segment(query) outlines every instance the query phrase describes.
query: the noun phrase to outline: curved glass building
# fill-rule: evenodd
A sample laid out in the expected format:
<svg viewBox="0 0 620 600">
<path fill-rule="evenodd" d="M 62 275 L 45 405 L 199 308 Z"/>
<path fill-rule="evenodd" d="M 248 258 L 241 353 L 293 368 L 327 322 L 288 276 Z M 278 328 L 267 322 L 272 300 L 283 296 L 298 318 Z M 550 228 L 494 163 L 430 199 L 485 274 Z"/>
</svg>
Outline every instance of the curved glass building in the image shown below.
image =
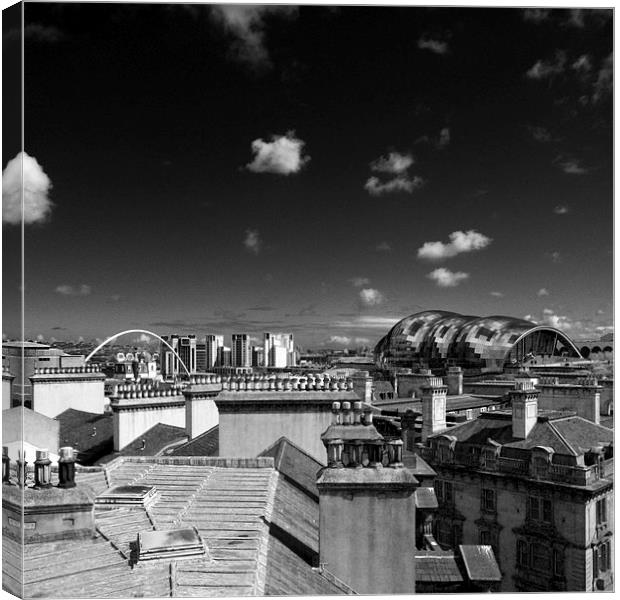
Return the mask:
<svg viewBox="0 0 620 600">
<path fill-rule="evenodd" d="M 440 368 L 450 365 L 487 372 L 500 371 L 508 364 L 514 365 L 539 358 L 543 360 L 565 357 L 581 358 L 580 354 L 574 343 L 562 332 L 551 327 L 539 325 L 522 319 L 504 316 L 491 316 L 487 317 L 467 316 L 445 311 L 424 311 L 407 317 L 398 322 L 375 346 L 375 357 L 378 365 L 386 368 L 405 367 L 410 368 L 415 363 L 427 365 L 431 368 Z"/>
</svg>

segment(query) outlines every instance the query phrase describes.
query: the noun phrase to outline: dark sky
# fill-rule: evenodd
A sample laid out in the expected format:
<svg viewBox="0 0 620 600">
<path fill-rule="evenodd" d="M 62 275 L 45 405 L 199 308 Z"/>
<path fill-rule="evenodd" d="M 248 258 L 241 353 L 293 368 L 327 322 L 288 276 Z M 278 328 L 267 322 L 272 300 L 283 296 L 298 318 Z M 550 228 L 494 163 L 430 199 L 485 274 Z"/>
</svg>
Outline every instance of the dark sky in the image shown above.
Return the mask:
<svg viewBox="0 0 620 600">
<path fill-rule="evenodd" d="M 397 318 L 428 308 L 478 315 L 507 314 L 557 326 L 573 337 L 596 339 L 612 326 L 613 207 L 612 176 L 612 11 L 347 7 L 251 8 L 174 5 L 25 4 L 25 153 L 34 157 L 51 182 L 44 216 L 26 225 L 25 336 L 46 338 L 106 337 L 122 329 L 142 327 L 163 333 L 180 332 L 211 333 L 292 331 L 302 346 L 375 344 Z M 16 268 L 4 262 L 4 334 L 19 335 L 15 304 L 5 299 L 17 289 Z M 3 224 L 5 250 L 19 239 L 19 226 Z M 21 149 L 4 141 L 3 168 Z M 3 41 L 6 50 L 18 38 L 9 34 Z"/>
</svg>

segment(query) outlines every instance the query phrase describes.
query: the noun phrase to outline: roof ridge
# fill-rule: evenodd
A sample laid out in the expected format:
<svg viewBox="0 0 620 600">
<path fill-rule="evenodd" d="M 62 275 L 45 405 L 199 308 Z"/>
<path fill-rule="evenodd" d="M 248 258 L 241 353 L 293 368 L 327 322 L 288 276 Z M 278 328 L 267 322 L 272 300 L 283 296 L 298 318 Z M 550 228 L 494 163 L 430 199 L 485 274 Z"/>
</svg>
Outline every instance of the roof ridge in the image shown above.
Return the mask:
<svg viewBox="0 0 620 600">
<path fill-rule="evenodd" d="M 555 426 L 552 421 L 546 421 L 546 423 L 552 430 L 564 445 L 576 456 L 580 455 L 579 454 L 563 435 Z"/>
</svg>

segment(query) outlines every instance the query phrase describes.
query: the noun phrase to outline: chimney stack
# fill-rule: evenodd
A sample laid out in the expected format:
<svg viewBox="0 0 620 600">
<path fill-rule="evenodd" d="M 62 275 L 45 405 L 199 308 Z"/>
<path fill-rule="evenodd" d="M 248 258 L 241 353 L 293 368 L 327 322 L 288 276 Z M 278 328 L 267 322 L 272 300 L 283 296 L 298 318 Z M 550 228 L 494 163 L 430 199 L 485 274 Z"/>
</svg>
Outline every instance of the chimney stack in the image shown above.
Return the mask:
<svg viewBox="0 0 620 600">
<path fill-rule="evenodd" d="M 447 373 L 444 379 L 445 383 L 448 388 L 448 395 L 463 395 L 463 373 L 461 367 L 455 366 L 457 367 L 448 367 Z"/>
<path fill-rule="evenodd" d="M 512 427 L 513 437 L 520 439 L 526 439 L 532 429 L 537 422 L 538 414 L 538 399 L 539 391 L 535 389 L 534 384 L 530 381 L 517 381 L 515 384 L 515 389 L 510 392 L 510 396 L 512 408 Z"/>
<path fill-rule="evenodd" d="M 427 438 L 446 429 L 446 400 L 448 388 L 439 377 L 432 377 L 427 385 L 422 386 L 422 408 L 423 418 L 421 439 L 422 443 L 426 443 Z"/>
<path fill-rule="evenodd" d="M 415 589 L 415 491 L 419 483 L 402 462 L 402 440 L 395 440 L 387 443 L 372 423 L 371 414 L 367 409 L 361 421 L 362 404 L 357 402 L 353 404 L 354 419 L 350 418 L 350 404 L 343 401 L 341 410 L 334 402 L 335 422 L 320 436 L 328 452 L 328 467 L 319 470 L 317 485 L 319 492 L 319 535 L 320 565 L 327 571 L 361 594 L 412 593 Z M 344 418 L 337 418 L 339 410 Z"/>
</svg>

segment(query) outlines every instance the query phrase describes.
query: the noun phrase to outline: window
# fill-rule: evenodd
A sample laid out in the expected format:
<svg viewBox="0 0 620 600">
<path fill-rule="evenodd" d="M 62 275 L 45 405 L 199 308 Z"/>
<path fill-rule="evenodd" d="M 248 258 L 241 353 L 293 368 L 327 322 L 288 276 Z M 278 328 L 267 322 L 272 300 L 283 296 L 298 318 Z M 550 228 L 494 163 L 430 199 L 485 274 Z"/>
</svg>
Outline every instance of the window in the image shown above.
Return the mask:
<svg viewBox="0 0 620 600">
<path fill-rule="evenodd" d="M 445 481 L 444 484 L 444 501 L 448 504 L 452 504 L 454 499 L 453 486 L 454 485 L 450 482 Z"/>
<path fill-rule="evenodd" d="M 523 540 L 517 540 L 517 564 L 520 566 L 525 567 L 529 566 L 528 556 L 528 547 L 527 543 Z"/>
<path fill-rule="evenodd" d="M 443 519 L 439 519 L 437 525 L 437 534 L 438 542 L 443 545 L 447 546 L 451 546 L 452 542 L 452 529 L 450 521 L 447 521 Z"/>
<path fill-rule="evenodd" d="M 438 500 L 441 502 L 449 505 L 453 504 L 454 496 L 453 490 L 453 486 L 452 482 L 437 479 L 435 483 L 435 489 Z"/>
<path fill-rule="evenodd" d="M 607 511 L 606 498 L 602 498 L 596 502 L 596 524 L 602 524 L 607 522 Z"/>
<path fill-rule="evenodd" d="M 563 552 L 557 548 L 553 550 L 553 569 L 554 575 L 560 577 L 564 575 L 564 561 Z"/>
<path fill-rule="evenodd" d="M 482 529 L 480 532 L 479 537 L 479 541 L 480 545 L 492 545 L 492 538 L 491 533 L 487 530 Z"/>
<path fill-rule="evenodd" d="M 600 573 L 608 571 L 611 567 L 611 543 L 609 539 L 598 546 L 599 547 L 593 549 L 593 572 L 595 577 Z"/>
<path fill-rule="evenodd" d="M 546 498 L 542 498 L 534 496 L 530 496 L 528 499 L 528 515 L 530 519 L 543 522 L 550 523 L 552 522 L 552 512 L 551 501 Z"/>
<path fill-rule="evenodd" d="M 531 568 L 537 571 L 549 572 L 551 567 L 550 560 L 549 547 L 537 542 L 530 545 L 530 564 Z"/>
<path fill-rule="evenodd" d="M 491 512 L 496 512 L 496 495 L 495 490 L 491 489 L 487 489 L 483 488 L 481 498 L 481 510 Z"/>
</svg>

